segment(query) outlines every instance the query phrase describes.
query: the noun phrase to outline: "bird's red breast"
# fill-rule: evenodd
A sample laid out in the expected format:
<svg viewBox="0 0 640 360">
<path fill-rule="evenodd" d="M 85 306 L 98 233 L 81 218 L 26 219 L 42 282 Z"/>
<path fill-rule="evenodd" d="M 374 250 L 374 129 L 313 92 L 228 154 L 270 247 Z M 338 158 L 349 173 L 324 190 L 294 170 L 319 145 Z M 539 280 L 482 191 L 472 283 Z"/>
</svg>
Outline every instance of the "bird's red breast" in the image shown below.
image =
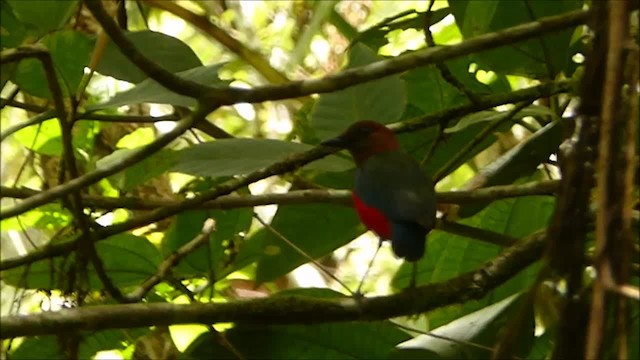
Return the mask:
<svg viewBox="0 0 640 360">
<path fill-rule="evenodd" d="M 369 229 L 375 232 L 379 236 L 384 239 L 390 239 L 391 231 L 390 223 L 382 213 L 376 209 L 365 204 L 357 195 L 355 191 L 353 191 L 352 196 L 355 208 L 363 224 Z"/>
</svg>

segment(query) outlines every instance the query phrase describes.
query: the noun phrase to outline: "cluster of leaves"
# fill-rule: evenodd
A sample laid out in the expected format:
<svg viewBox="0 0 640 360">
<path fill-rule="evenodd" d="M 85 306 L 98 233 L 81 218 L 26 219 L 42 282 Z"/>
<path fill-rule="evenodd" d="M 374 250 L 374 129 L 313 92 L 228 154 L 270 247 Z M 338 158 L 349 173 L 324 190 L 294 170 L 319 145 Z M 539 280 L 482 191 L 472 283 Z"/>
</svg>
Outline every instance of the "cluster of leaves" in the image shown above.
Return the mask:
<svg viewBox="0 0 640 360">
<path fill-rule="evenodd" d="M 461 86 L 454 86 L 436 66 L 425 66 L 302 101 L 302 107 L 287 104 L 296 121 L 290 133 L 282 136 L 213 139 L 193 144 L 198 138 L 185 134 L 189 147 L 179 141 L 87 189 L 85 194 L 111 195 L 132 193 L 158 178 L 186 174 L 192 179 L 172 196 L 177 199 L 215 187 L 229 179 L 241 177 L 305 151 L 344 130 L 352 122 L 370 118 L 385 124 L 400 123 L 470 103 L 464 89 L 484 98 L 506 93 L 540 82 L 572 77 L 579 65 L 570 59 L 584 47 L 581 28 L 572 28 L 535 39 L 458 58 L 443 63 Z M 198 235 L 207 217 L 216 220 L 216 229 L 209 237 L 208 244 L 189 254 L 171 270 L 171 277 L 189 286 L 195 299 L 229 301 L 239 273 L 271 289 L 300 265 L 329 255 L 366 231 L 351 208 L 331 204 L 311 203 L 279 206 L 268 228 L 255 225 L 253 208 L 184 211 L 173 218 L 168 229 L 146 235 L 126 231 L 96 243 L 96 250 L 112 283 L 127 294 L 156 273 L 162 261 Z M 515 313 L 524 317 L 514 355 L 535 359 L 547 356 L 552 348 L 552 321 L 544 335 L 535 337 L 534 304 L 522 296 L 536 281 L 540 264 L 534 264 L 492 291 L 483 299 L 438 309 L 426 315 L 432 333 L 458 342 L 407 333 L 390 322 L 278 326 L 252 326 L 240 324 L 224 332 L 233 349 L 247 358 L 465 358 L 488 357 L 497 335 Z M 197 101 L 164 88 L 127 59 L 112 41 L 102 48 L 96 73 L 85 89 L 86 69 L 100 44 L 97 38 L 76 27 L 83 3 L 76 1 L 30 1 L 8 0 L 2 2 L 2 52 L 35 42 L 49 51 L 66 99 L 81 99 L 73 132 L 76 159 L 84 170 L 99 169 L 121 161 L 155 137 L 149 128 L 139 128 L 112 146 L 120 148 L 103 157 L 96 151 L 96 138 L 110 123 L 94 120 L 96 114 L 127 117 L 126 107 L 146 103 L 170 105 L 178 109 L 196 107 Z M 423 163 L 427 173 L 439 175 L 441 191 L 461 186 L 473 189 L 472 183 L 482 177 L 484 186 L 515 184 L 548 178 L 553 165 L 542 165 L 557 151 L 562 139 L 563 114 L 572 97 L 565 94 L 510 114 L 510 109 L 488 109 L 398 136 L 404 148 Z M 444 3 L 431 14 L 436 44 L 449 43 L 582 8 L 583 1 L 455 1 Z M 146 29 L 124 33 L 140 52 L 171 73 L 201 84 L 223 88 L 235 81 L 251 82 L 255 70 L 230 58 L 224 50 L 212 65 L 205 65 L 193 45 L 162 33 Z M 356 68 L 384 59 L 383 50 L 399 32 L 424 32 L 424 12 L 408 11 L 357 31 L 335 9 L 336 2 L 303 2 L 313 11 L 306 32 L 300 29 L 299 40 L 325 36 L 322 27 L 331 24 L 350 42 L 345 68 Z M 16 85 L 25 103 L 32 101 L 41 109 L 39 125 L 23 128 L 12 135 L 13 146 L 39 159 L 63 156 L 62 130 L 48 104 L 53 97 L 44 70 L 37 58 L 2 64 L 3 97 Z M 462 206 L 458 212 L 461 223 L 520 239 L 546 227 L 556 201 L 552 196 L 530 196 Z M 419 262 L 418 284 L 441 281 L 478 267 L 503 251 L 500 246 L 437 230 L 429 235 L 427 256 Z M 24 255 L 12 245 L 18 233 L 23 249 L 63 243 L 77 237 L 73 213 L 60 203 L 54 202 L 2 221 L 3 258 Z M 75 297 L 80 281 L 75 271 L 82 252 L 71 252 L 63 256 L 37 261 L 2 272 L 3 306 L 14 300 L 11 291 L 43 289 Z M 299 189 L 309 183 L 333 189 L 350 189 L 354 164 L 342 155 L 330 155 L 278 180 Z M 112 330 L 83 335 L 78 356 L 89 357 L 99 351 L 129 347 L 129 355 L 136 338 L 149 333 L 144 328 L 133 331 Z M 238 356 L 212 331 L 199 335 L 182 353 L 193 359 Z M 11 358 L 58 358 L 61 353 L 53 336 L 31 337 L 12 347 Z M 248 133 L 252 125 L 232 110 L 222 108 L 214 112 L 215 123 L 235 135 Z M 168 280 L 146 296 L 148 302 L 175 302 L 184 299 L 184 290 Z M 111 302 L 100 295 L 105 285 L 91 265 L 81 289 L 95 295 L 88 304 Z M 132 84 L 128 89 L 106 97 L 95 84 L 112 82 L 116 79 Z M 125 9 L 131 18 L 159 15 L 131 0 Z M 137 215 L 125 209 L 107 213 L 90 208 L 93 217 L 111 214 L 116 224 Z M 403 264 L 393 278 L 392 288 L 403 289 L 408 282 L 410 269 Z M 289 291 L 282 292 L 322 298 L 343 296 L 334 291 Z M 539 301 L 538 318 L 552 318 L 546 312 L 558 295 L 554 294 Z M 41 170 L 35 169 L 16 185 L 34 185 Z M 519 123 L 533 133 L 516 140 L 511 130 Z M 3 108 L 2 125 L 19 126 L 8 114 Z M 300 63 L 306 50 L 288 49 Z M 304 254 L 283 242 L 281 236 L 291 240 Z M 497 125 L 495 129 L 478 139 L 488 126 Z M 13 182 L 3 175 L 3 185 Z M 237 191 L 248 195 L 248 187 Z"/>
</svg>

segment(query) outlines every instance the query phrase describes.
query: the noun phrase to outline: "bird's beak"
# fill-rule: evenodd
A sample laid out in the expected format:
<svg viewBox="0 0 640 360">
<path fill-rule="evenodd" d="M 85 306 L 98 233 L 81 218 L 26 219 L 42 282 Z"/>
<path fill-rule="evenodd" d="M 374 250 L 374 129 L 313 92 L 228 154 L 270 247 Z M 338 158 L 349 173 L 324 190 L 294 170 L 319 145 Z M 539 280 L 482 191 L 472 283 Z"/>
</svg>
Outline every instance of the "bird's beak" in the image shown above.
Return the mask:
<svg viewBox="0 0 640 360">
<path fill-rule="evenodd" d="M 326 140 L 322 142 L 321 141 L 321 145 L 326 146 L 340 148 L 344 148 L 348 143 L 344 137 L 340 136 L 334 138 Z"/>
</svg>

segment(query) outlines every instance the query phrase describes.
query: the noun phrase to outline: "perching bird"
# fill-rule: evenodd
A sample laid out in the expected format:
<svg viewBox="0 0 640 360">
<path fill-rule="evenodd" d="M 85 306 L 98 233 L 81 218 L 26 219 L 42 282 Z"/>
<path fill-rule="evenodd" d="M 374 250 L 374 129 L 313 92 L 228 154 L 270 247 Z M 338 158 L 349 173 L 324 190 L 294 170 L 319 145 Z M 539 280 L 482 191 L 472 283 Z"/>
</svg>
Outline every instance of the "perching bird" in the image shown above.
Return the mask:
<svg viewBox="0 0 640 360">
<path fill-rule="evenodd" d="M 361 121 L 352 125 L 341 135 L 336 138 L 323 142 L 324 145 L 346 148 L 354 158 L 357 167 L 352 195 L 355 208 L 363 224 L 379 236 L 380 242 L 375 257 L 383 240 L 390 240 L 395 254 L 399 257 L 414 263 L 414 267 L 410 286 L 415 287 L 416 262 L 424 256 L 426 235 L 435 226 L 436 216 L 436 201 L 433 181 L 421 168 L 415 159 L 401 150 L 394 133 L 386 127 L 374 121 Z M 372 259 L 365 277 L 373 263 Z M 364 277 L 357 292 L 364 282 Z"/>
</svg>

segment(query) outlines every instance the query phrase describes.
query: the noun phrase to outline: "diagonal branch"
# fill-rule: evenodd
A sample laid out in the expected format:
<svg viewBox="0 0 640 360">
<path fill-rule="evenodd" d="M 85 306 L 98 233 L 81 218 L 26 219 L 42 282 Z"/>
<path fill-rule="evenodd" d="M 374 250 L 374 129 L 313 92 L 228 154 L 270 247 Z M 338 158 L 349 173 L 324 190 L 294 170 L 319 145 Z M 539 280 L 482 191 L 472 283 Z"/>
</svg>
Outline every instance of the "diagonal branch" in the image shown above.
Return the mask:
<svg viewBox="0 0 640 360">
<path fill-rule="evenodd" d="M 241 102 L 252 103 L 301 97 L 317 93 L 328 93 L 362 83 L 403 72 L 418 67 L 441 62 L 466 55 L 529 39 L 547 33 L 561 30 L 584 23 L 589 15 L 589 10 L 580 10 L 545 18 L 492 33 L 480 35 L 453 46 L 444 46 L 427 49 L 343 71 L 337 74 L 319 79 L 289 82 L 281 85 L 255 87 L 250 89 L 210 87 L 184 79 L 169 72 L 144 56 L 125 36 L 96 0 L 86 0 L 85 3 L 124 55 L 147 75 L 169 89 L 183 95 L 216 102 L 220 105 L 230 105 Z"/>
<path fill-rule="evenodd" d="M 117 163 L 103 167 L 79 177 L 34 196 L 24 200 L 18 204 L 8 209 L 4 209 L 0 214 L 0 219 L 7 219 L 21 214 L 27 211 L 55 200 L 79 189 L 95 183 L 102 179 L 114 174 L 143 160 L 163 148 L 193 126 L 197 122 L 202 119 L 215 108 L 215 104 L 209 104 L 205 106 L 201 106 L 189 116 L 177 123 L 175 128 L 161 136 L 153 142 L 134 152 Z"/>
<path fill-rule="evenodd" d="M 193 252 L 203 245 L 206 244 L 209 239 L 211 234 L 215 231 L 215 221 L 212 219 L 207 219 L 204 223 L 202 231 L 193 239 L 183 245 L 169 256 L 159 265 L 156 273 L 148 279 L 125 298 L 127 302 L 132 303 L 140 301 L 153 287 L 161 282 L 166 276 L 170 274 L 171 268 L 177 265 L 184 257 Z"/>
<path fill-rule="evenodd" d="M 261 54 L 245 46 L 222 29 L 214 24 L 205 16 L 196 14 L 187 9 L 169 1 L 149 0 L 144 0 L 145 3 L 168 12 L 180 18 L 196 27 L 213 38 L 254 68 L 271 83 L 277 84 L 281 84 L 288 81 L 287 77 L 269 64 L 269 62 L 264 60 Z"/>
<path fill-rule="evenodd" d="M 103 305 L 30 315 L 4 316 L 0 324 L 0 338 L 53 334 L 70 331 L 90 331 L 192 323 L 208 324 L 225 322 L 263 324 L 306 324 L 355 321 L 372 321 L 427 312 L 445 306 L 481 298 L 541 257 L 546 231 L 540 231 L 527 237 L 478 269 L 443 282 L 430 284 L 389 296 L 374 297 L 357 300 L 351 298 L 335 299 L 324 299 L 295 296 L 275 296 L 247 301 L 182 305 L 164 303 L 112 305 Z"/>
<path fill-rule="evenodd" d="M 208 210 L 215 209 L 228 209 L 270 205 L 283 205 L 317 203 L 344 205 L 351 206 L 351 191 L 347 190 L 327 189 L 293 190 L 287 193 L 275 193 L 255 195 L 227 195 L 203 203 L 194 209 Z M 506 198 L 537 195 L 553 195 L 557 188 L 560 181 L 554 180 L 547 180 L 516 185 L 502 185 L 463 191 L 452 191 L 440 192 L 436 194 L 438 203 L 455 204 L 466 204 L 485 201 L 493 201 Z M 82 197 L 86 206 L 104 210 L 114 210 L 120 208 L 132 210 L 153 210 L 158 208 L 179 204 L 182 200 L 169 200 L 149 199 L 127 196 L 117 198 L 91 195 L 86 195 Z M 26 188 L 15 188 L 0 186 L 0 198 L 26 198 L 39 194 L 39 191 Z"/>
</svg>

